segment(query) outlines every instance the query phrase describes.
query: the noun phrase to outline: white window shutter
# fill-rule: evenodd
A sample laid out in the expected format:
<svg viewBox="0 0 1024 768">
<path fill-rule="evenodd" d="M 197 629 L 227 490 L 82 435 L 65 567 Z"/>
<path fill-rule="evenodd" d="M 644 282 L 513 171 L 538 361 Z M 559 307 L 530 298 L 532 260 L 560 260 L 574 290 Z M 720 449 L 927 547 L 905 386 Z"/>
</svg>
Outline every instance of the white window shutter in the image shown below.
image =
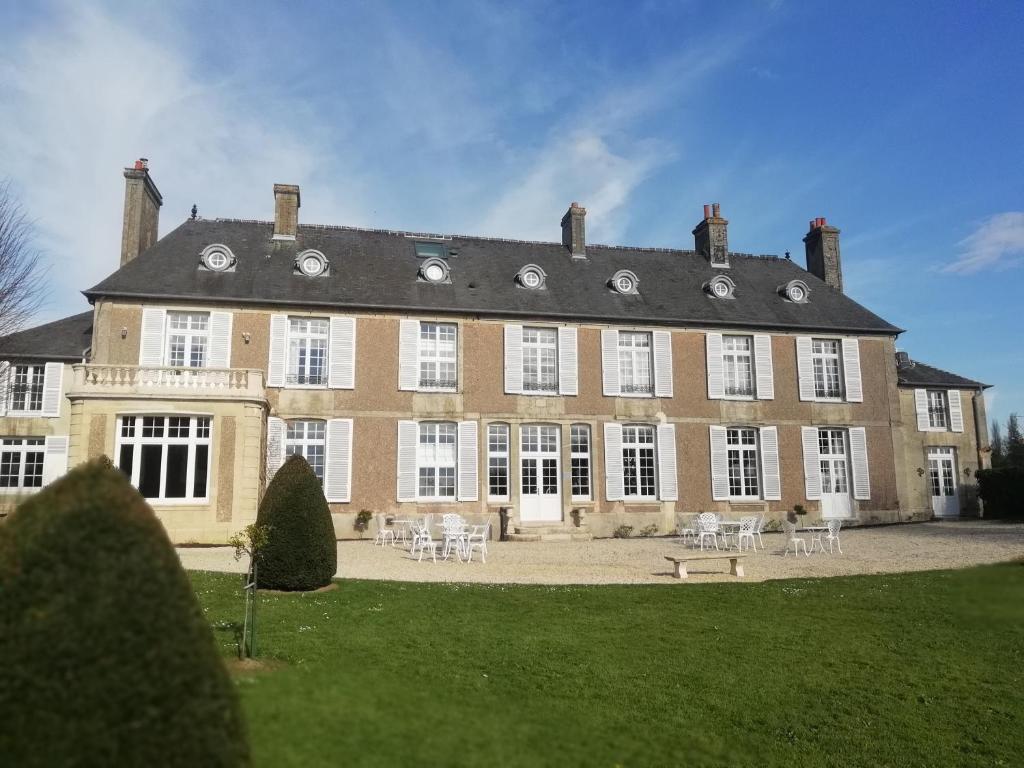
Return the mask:
<svg viewBox="0 0 1024 768">
<path fill-rule="evenodd" d="M 0 416 L 4 416 L 7 411 L 10 396 L 9 385 L 9 379 L 10 367 L 8 361 L 0 361 Z"/>
<path fill-rule="evenodd" d="M 768 501 L 781 499 L 781 480 L 779 462 L 779 452 L 778 429 L 774 426 L 760 427 L 760 446 L 763 483 L 763 498 Z"/>
<path fill-rule="evenodd" d="M 949 390 L 947 394 L 948 397 L 951 431 L 961 433 L 964 431 L 964 423 L 961 398 L 961 394 L 959 390 Z"/>
<path fill-rule="evenodd" d="M 917 426 L 919 431 L 931 431 L 930 426 L 927 391 L 924 389 L 915 389 L 914 391 Z"/>
<path fill-rule="evenodd" d="M 869 500 L 871 496 L 869 475 L 868 456 L 866 444 L 866 429 L 862 427 L 854 427 L 849 429 L 853 482 L 854 498 L 860 500 Z"/>
<path fill-rule="evenodd" d="M 805 497 L 809 500 L 820 500 L 822 491 L 821 472 L 819 449 L 819 430 L 815 427 L 802 427 L 802 437 L 805 483 Z"/>
<path fill-rule="evenodd" d="M 400 323 L 399 336 L 399 390 L 417 390 L 419 383 L 419 344 L 420 324 L 418 320 L 402 319 Z M 413 494 L 415 499 L 415 488 Z"/>
<path fill-rule="evenodd" d="M 605 463 L 606 497 L 608 501 L 622 500 L 624 496 L 623 463 L 622 458 L 622 424 L 614 422 L 604 423 L 604 449 Z"/>
<path fill-rule="evenodd" d="M 478 425 L 476 421 L 460 421 L 457 429 L 458 439 L 458 497 L 460 501 L 476 501 L 479 497 Z"/>
<path fill-rule="evenodd" d="M 758 334 L 753 337 L 754 349 L 754 359 L 756 382 L 756 399 L 774 399 L 774 378 L 772 352 L 772 339 L 770 335 Z"/>
<path fill-rule="evenodd" d="M 397 501 L 415 501 L 417 496 L 417 454 L 419 434 L 417 422 L 401 420 L 398 423 L 397 467 Z"/>
<path fill-rule="evenodd" d="M 799 395 L 800 401 L 810 401 L 815 399 L 814 375 L 812 357 L 812 341 L 810 337 L 796 337 L 796 343 Z"/>
<path fill-rule="evenodd" d="M 724 395 L 723 337 L 721 333 L 706 333 L 706 358 L 708 399 L 722 399 Z"/>
<path fill-rule="evenodd" d="M 329 357 L 329 387 L 343 389 L 354 389 L 355 381 L 355 363 L 356 319 L 348 317 L 331 317 L 330 324 Z"/>
<path fill-rule="evenodd" d="M 608 396 L 619 396 L 620 390 L 618 348 L 618 331 L 614 329 L 606 329 L 601 331 L 602 355 L 602 373 L 603 395 Z"/>
<path fill-rule="evenodd" d="M 45 440 L 45 446 L 43 476 L 43 484 L 47 485 L 65 474 L 68 466 L 68 458 L 69 438 L 65 436 L 47 436 Z"/>
<path fill-rule="evenodd" d="M 654 393 L 656 397 L 673 397 L 673 377 L 672 342 L 671 331 L 654 331 L 652 335 L 654 360 Z"/>
<path fill-rule="evenodd" d="M 657 427 L 658 470 L 659 480 L 659 499 L 663 501 L 676 501 L 678 497 L 678 489 L 675 428 L 675 424 L 662 424 Z"/>
<path fill-rule="evenodd" d="M 275 417 L 268 417 L 267 426 L 266 482 L 269 486 L 271 480 L 283 463 L 285 447 L 285 424 L 282 419 Z"/>
<path fill-rule="evenodd" d="M 843 338 L 842 343 L 843 364 L 845 377 L 846 398 L 847 402 L 863 402 L 863 392 L 858 339 L 854 338 Z"/>
<path fill-rule="evenodd" d="M 522 325 L 506 324 L 504 328 L 504 368 L 505 394 L 521 394 L 523 389 Z"/>
<path fill-rule="evenodd" d="M 285 374 L 286 366 L 288 317 L 283 314 L 275 314 L 271 316 L 270 331 L 267 386 L 274 387 L 283 387 L 285 383 Z"/>
<path fill-rule="evenodd" d="M 728 462 L 727 441 L 727 431 L 726 427 L 712 425 L 708 428 L 710 432 L 710 463 L 712 486 L 712 496 L 715 501 L 727 500 L 729 496 Z"/>
<path fill-rule="evenodd" d="M 327 502 L 351 502 L 352 439 L 353 431 L 353 419 L 329 419 L 326 424 L 326 430 L 324 491 Z"/>
<path fill-rule="evenodd" d="M 210 326 L 209 351 L 206 361 L 206 367 L 223 369 L 231 367 L 231 353 L 232 313 L 226 312 L 212 311 L 210 315 Z"/>
<path fill-rule="evenodd" d="M 164 346 L 166 313 L 164 309 L 152 308 L 148 307 L 143 309 L 140 342 L 140 348 L 139 365 L 147 367 L 160 367 L 164 365 Z"/>
<path fill-rule="evenodd" d="M 563 395 L 578 395 L 578 367 L 577 328 L 569 326 L 565 326 L 558 329 L 559 381 L 559 392 Z"/>
<path fill-rule="evenodd" d="M 47 417 L 59 417 L 62 398 L 62 380 L 64 369 L 63 363 L 55 362 L 47 362 L 45 366 L 41 416 Z"/>
</svg>

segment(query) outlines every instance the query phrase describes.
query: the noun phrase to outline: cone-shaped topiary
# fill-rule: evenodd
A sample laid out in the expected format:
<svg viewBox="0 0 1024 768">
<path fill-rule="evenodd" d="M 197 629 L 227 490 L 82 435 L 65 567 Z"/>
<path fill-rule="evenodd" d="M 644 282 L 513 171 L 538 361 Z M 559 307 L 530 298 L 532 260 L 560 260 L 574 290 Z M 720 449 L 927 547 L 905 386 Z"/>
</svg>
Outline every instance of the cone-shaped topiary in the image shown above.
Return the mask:
<svg viewBox="0 0 1024 768">
<path fill-rule="evenodd" d="M 270 527 L 268 541 L 260 551 L 258 566 L 258 584 L 260 588 L 293 591 L 309 591 L 329 585 L 337 569 L 337 547 L 332 518 L 320 482 L 304 457 L 293 455 L 279 469 L 268 486 L 258 512 L 257 524 Z"/>
<path fill-rule="evenodd" d="M 0 530 L 0 735 L 0 756 L 10 766 L 247 766 L 251 761 L 237 695 L 189 581 L 159 520 L 130 482 L 104 458 L 82 465 L 20 505 Z"/>
</svg>

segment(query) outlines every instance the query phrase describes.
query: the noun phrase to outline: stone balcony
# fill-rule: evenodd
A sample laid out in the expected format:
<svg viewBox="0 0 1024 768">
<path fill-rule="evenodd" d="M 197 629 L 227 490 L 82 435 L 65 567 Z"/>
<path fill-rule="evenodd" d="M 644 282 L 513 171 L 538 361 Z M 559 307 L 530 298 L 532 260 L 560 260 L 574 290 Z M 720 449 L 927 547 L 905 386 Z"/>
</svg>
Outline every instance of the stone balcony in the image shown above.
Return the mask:
<svg viewBox="0 0 1024 768">
<path fill-rule="evenodd" d="M 263 371 L 256 369 L 223 369 L 167 367 L 144 367 L 124 365 L 78 364 L 73 366 L 73 379 L 67 393 L 69 399 L 90 398 L 119 399 L 212 399 L 216 400 L 265 401 L 266 397 Z"/>
</svg>

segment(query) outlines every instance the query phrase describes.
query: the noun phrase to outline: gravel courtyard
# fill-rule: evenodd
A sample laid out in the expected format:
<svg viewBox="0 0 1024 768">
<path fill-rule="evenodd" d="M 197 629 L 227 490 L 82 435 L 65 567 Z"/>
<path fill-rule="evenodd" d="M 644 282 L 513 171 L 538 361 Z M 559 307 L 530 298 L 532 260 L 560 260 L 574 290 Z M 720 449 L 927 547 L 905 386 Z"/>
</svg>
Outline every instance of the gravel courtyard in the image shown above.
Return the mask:
<svg viewBox="0 0 1024 768">
<path fill-rule="evenodd" d="M 681 583 L 671 577 L 671 565 L 663 556 L 690 550 L 671 538 L 644 539 L 601 539 L 588 542 L 517 543 L 491 542 L 487 563 L 473 563 L 416 561 L 402 547 L 375 547 L 370 540 L 338 542 L 338 577 L 405 581 L 564 584 Z M 744 559 L 745 581 L 957 568 L 1024 557 L 1024 525 L 972 520 L 925 523 L 843 530 L 841 537 L 844 554 L 781 555 L 782 534 L 764 534 L 765 549 Z M 240 572 L 245 568 L 233 559 L 233 550 L 227 547 L 181 547 L 177 550 L 186 569 Z M 690 564 L 688 582 L 737 581 L 728 574 L 728 561 Z"/>
</svg>

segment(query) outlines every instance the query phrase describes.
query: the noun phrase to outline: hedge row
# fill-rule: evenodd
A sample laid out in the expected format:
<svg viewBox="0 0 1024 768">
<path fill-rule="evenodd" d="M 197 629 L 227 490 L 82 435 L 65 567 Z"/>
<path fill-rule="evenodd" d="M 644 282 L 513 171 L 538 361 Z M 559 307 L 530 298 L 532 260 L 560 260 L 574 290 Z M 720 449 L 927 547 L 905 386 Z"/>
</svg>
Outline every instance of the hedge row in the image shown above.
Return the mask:
<svg viewBox="0 0 1024 768">
<path fill-rule="evenodd" d="M 978 470 L 977 475 L 979 494 L 984 502 L 984 514 L 986 518 L 1017 519 L 1024 519 L 1024 469 L 1013 467 L 1006 467 L 998 469 Z"/>
</svg>

